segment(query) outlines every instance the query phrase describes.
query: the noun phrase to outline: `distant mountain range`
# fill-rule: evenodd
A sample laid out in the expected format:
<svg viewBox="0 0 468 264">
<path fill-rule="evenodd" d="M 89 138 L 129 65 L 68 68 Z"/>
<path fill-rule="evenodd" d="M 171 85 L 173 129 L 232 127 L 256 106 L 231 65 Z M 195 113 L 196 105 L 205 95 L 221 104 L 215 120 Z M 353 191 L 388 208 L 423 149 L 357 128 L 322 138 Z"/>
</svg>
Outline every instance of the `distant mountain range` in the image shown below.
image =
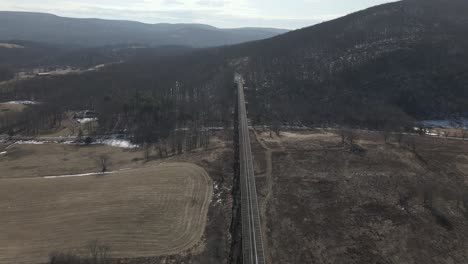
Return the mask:
<svg viewBox="0 0 468 264">
<path fill-rule="evenodd" d="M 0 11 L 0 40 L 21 40 L 53 44 L 88 47 L 129 44 L 139 44 L 155 46 L 180 45 L 195 47 L 207 47 L 234 44 L 268 38 L 287 32 L 288 30 L 267 28 L 251 28 L 223 29 L 201 24 L 146 24 L 138 22 L 113 20 L 68 18 L 42 13 L 16 12 Z"/>
</svg>

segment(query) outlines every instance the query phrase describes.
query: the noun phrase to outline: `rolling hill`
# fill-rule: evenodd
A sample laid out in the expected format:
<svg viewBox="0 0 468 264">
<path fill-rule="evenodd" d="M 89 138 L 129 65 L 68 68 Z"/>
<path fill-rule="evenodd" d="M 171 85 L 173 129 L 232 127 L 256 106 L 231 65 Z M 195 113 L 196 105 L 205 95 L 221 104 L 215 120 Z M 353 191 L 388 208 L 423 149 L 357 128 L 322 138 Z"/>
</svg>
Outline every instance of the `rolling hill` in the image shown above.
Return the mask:
<svg viewBox="0 0 468 264">
<path fill-rule="evenodd" d="M 54 105 L 56 111 L 72 108 L 85 108 L 91 97 L 97 109 L 107 121 L 100 124 L 104 130 L 115 127 L 112 120 L 119 120 L 118 115 L 130 116 L 128 106 L 135 107 L 134 119 L 129 118 L 128 124 L 121 123 L 122 128 L 134 125 L 141 116 L 139 107 L 160 117 L 167 111 L 176 115 L 164 120 L 170 123 L 186 124 L 190 122 L 218 125 L 229 117 L 233 91 L 232 80 L 235 71 L 242 73 L 248 85 L 249 115 L 254 124 L 267 124 L 346 125 L 365 128 L 392 129 L 411 128 L 414 120 L 461 117 L 468 115 L 468 25 L 468 2 L 461 0 L 405 0 L 374 7 L 328 22 L 288 33 L 269 39 L 231 46 L 194 50 L 181 55 L 158 58 L 147 56 L 110 67 L 103 71 L 83 76 L 53 78 L 47 82 L 33 80 L 17 84 L 6 92 L 0 94 L 5 100 L 34 98 Z M 184 112 L 170 110 L 175 90 L 181 98 L 191 98 L 191 102 L 179 101 L 184 107 Z"/>
<path fill-rule="evenodd" d="M 354 125 L 380 127 L 392 122 L 398 123 L 404 119 L 444 118 L 468 114 L 468 34 L 468 2 L 459 0 L 406 0 L 374 7 L 331 21 L 266 40 L 253 43 L 242 44 L 236 47 L 236 56 L 248 58 L 243 68 L 244 76 L 256 91 L 255 101 L 251 104 L 257 107 L 258 121 L 274 119 L 313 123 L 346 123 Z"/>
<path fill-rule="evenodd" d="M 267 38 L 287 32 L 287 30 L 264 28 L 221 29 L 206 25 L 196 24 L 146 24 L 137 22 L 95 19 L 88 19 L 68 18 L 42 13 L 15 12 L 1 11 L 0 16 L 0 39 L 7 40 L 22 40 L 63 45 L 88 47 L 129 44 L 140 44 L 153 46 L 180 45 L 196 47 L 206 47 L 233 44 Z"/>
</svg>

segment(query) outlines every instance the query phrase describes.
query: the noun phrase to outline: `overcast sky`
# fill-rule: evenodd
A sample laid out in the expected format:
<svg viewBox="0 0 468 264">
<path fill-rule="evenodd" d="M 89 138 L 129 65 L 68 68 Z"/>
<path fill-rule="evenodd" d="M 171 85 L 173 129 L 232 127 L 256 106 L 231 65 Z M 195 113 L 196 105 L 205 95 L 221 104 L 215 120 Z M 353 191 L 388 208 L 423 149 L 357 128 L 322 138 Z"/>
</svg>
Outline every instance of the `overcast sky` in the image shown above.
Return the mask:
<svg viewBox="0 0 468 264">
<path fill-rule="evenodd" d="M 91 17 L 98 18 L 132 20 L 150 23 L 202 23 L 224 28 L 241 27 L 270 27 L 296 29 L 342 16 L 355 11 L 391 1 L 381 0 L 0 0 L 0 10 L 15 11 L 28 11 L 52 13 L 63 16 L 74 17 Z"/>
</svg>

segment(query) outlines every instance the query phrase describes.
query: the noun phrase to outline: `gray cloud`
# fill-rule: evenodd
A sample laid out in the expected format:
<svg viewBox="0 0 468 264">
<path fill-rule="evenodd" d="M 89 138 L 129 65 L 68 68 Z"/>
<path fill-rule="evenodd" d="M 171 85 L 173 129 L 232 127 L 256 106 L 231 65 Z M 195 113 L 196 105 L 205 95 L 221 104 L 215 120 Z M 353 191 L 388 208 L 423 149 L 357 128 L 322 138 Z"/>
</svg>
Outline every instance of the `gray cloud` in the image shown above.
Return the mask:
<svg viewBox="0 0 468 264">
<path fill-rule="evenodd" d="M 180 1 L 176 0 L 165 0 L 164 3 L 166 5 L 183 5 L 184 3 Z"/>
<path fill-rule="evenodd" d="M 205 6 L 218 7 L 222 7 L 226 5 L 227 3 L 226 1 L 220 0 L 201 0 L 197 2 L 198 5 Z"/>
</svg>

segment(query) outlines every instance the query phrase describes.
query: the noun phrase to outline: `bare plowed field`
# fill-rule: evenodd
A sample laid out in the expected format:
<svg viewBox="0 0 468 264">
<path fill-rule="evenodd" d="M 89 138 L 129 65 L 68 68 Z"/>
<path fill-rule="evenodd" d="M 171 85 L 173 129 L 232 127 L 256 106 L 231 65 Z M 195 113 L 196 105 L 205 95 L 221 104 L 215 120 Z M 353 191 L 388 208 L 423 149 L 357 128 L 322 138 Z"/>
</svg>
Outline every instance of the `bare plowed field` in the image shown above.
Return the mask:
<svg viewBox="0 0 468 264">
<path fill-rule="evenodd" d="M 46 179 L 42 178 L 0 179 L 0 263 L 39 263 L 47 261 L 48 254 L 52 251 L 74 251 L 82 249 L 92 240 L 97 240 L 110 247 L 112 257 L 121 258 L 144 257 L 178 253 L 194 246 L 201 241 L 206 222 L 208 209 L 213 193 L 211 180 L 205 170 L 195 165 L 187 163 L 172 163 L 97 176 L 70 177 Z"/>
</svg>

